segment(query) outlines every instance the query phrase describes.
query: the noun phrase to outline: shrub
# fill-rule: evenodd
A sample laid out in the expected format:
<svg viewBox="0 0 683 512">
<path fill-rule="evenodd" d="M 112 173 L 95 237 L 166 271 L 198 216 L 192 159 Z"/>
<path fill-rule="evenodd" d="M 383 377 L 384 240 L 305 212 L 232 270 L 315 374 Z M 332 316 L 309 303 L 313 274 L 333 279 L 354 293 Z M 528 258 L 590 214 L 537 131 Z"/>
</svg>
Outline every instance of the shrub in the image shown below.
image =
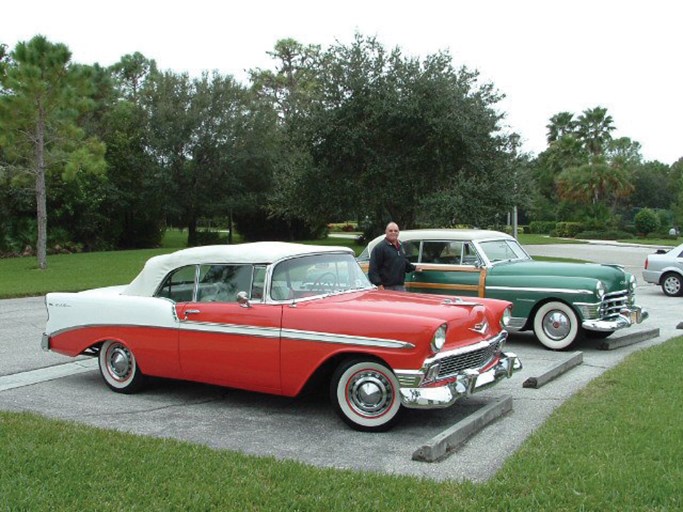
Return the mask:
<svg viewBox="0 0 683 512">
<path fill-rule="evenodd" d="M 213 245 L 221 243 L 219 231 L 212 231 L 198 230 L 196 233 L 196 241 L 197 245 L 201 246 L 208 245 Z"/>
<path fill-rule="evenodd" d="M 575 238 L 583 239 L 602 240 L 611 240 L 628 239 L 633 238 L 633 235 L 625 231 L 617 230 L 586 230 L 588 231 L 583 231 L 577 234 Z"/>
<path fill-rule="evenodd" d="M 513 233 L 513 227 L 510 225 L 492 225 L 494 226 L 489 226 L 488 229 L 506 233 L 507 234 L 512 235 Z M 522 235 L 525 231 L 523 226 L 518 225 L 517 228 L 517 233 Z"/>
<path fill-rule="evenodd" d="M 323 238 L 328 234 L 328 227 L 326 223 L 312 225 L 301 219 L 285 219 L 281 217 L 272 216 L 264 209 L 257 209 L 249 212 L 245 211 L 233 215 L 235 226 L 245 241 L 274 240 L 284 241 L 303 240 L 311 240 Z"/>
<path fill-rule="evenodd" d="M 577 234 L 584 230 L 583 224 L 578 222 L 557 222 L 555 228 L 555 236 L 566 238 L 575 238 Z"/>
<path fill-rule="evenodd" d="M 634 221 L 637 232 L 646 236 L 650 233 L 654 232 L 660 227 L 660 219 L 654 211 L 648 208 L 644 208 L 635 215 Z"/>
<path fill-rule="evenodd" d="M 531 234 L 550 234 L 556 227 L 557 221 L 533 221 L 529 223 L 527 232 Z"/>
</svg>

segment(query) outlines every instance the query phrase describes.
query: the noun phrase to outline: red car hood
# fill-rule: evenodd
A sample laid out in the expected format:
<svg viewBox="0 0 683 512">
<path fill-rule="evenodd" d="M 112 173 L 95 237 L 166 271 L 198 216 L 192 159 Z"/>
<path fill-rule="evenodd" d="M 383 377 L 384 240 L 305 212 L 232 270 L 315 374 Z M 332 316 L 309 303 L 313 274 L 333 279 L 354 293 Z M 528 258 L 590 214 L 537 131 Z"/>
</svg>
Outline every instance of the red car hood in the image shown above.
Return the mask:
<svg viewBox="0 0 683 512">
<path fill-rule="evenodd" d="M 448 324 L 447 346 L 452 347 L 474 343 L 500 332 L 501 328 L 499 323 L 503 312 L 510 303 L 502 300 L 478 298 L 463 298 L 463 303 L 458 303 L 458 298 L 427 294 L 373 290 L 329 296 L 323 299 L 299 302 L 296 309 L 312 324 L 320 322 L 328 324 L 328 329 L 332 329 L 332 317 L 334 332 L 352 335 L 371 336 L 381 338 L 403 339 L 419 344 L 432 337 L 436 328 L 444 323 Z M 484 331 L 481 327 L 485 320 L 489 327 Z M 318 329 L 326 329 L 321 324 Z"/>
</svg>

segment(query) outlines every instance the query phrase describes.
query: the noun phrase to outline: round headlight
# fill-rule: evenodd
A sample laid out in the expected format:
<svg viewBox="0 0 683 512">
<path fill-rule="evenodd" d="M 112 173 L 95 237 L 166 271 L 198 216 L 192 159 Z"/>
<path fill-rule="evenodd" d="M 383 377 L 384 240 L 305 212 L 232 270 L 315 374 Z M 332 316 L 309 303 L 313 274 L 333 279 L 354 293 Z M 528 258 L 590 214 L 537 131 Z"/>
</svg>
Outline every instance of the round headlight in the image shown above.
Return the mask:
<svg viewBox="0 0 683 512">
<path fill-rule="evenodd" d="M 598 281 L 596 285 L 596 293 L 599 299 L 603 298 L 605 294 L 605 287 L 602 281 Z"/>
<path fill-rule="evenodd" d="M 629 282 L 629 286 L 631 291 L 635 291 L 637 287 L 637 281 L 635 275 L 631 274 L 630 277 Z"/>
<path fill-rule="evenodd" d="M 445 343 L 446 339 L 446 335 L 447 325 L 443 323 L 435 332 L 431 344 L 432 351 L 436 353 L 440 351 L 443 347 Z"/>
<path fill-rule="evenodd" d="M 512 315 L 511 312 L 511 307 L 507 307 L 504 311 L 501 320 L 500 325 L 501 323 L 501 327 L 506 328 L 510 323 Z"/>
</svg>

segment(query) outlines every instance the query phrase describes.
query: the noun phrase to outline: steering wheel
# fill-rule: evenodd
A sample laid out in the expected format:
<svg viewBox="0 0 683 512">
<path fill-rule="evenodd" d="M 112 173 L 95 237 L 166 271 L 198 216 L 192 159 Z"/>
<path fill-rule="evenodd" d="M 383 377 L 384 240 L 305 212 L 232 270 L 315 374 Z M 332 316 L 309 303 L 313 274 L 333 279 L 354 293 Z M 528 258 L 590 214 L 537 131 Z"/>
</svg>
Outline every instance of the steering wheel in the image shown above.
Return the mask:
<svg viewBox="0 0 683 512">
<path fill-rule="evenodd" d="M 329 290 L 330 291 L 335 287 L 336 283 L 336 279 L 335 275 L 331 272 L 325 272 L 318 277 L 315 281 L 312 286 L 312 290 L 325 291 Z"/>
</svg>

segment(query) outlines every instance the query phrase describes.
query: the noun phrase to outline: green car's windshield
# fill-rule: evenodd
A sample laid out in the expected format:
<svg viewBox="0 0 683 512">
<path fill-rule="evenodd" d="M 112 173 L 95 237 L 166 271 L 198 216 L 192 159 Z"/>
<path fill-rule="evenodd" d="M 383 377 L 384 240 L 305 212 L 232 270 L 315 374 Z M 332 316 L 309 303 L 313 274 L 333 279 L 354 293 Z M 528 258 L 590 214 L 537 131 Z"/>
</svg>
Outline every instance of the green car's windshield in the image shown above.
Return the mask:
<svg viewBox="0 0 683 512">
<path fill-rule="evenodd" d="M 480 246 L 483 250 L 488 260 L 492 263 L 504 261 L 526 260 L 530 260 L 531 258 L 516 240 L 500 239 L 502 240 L 496 240 L 481 242 Z"/>
</svg>

